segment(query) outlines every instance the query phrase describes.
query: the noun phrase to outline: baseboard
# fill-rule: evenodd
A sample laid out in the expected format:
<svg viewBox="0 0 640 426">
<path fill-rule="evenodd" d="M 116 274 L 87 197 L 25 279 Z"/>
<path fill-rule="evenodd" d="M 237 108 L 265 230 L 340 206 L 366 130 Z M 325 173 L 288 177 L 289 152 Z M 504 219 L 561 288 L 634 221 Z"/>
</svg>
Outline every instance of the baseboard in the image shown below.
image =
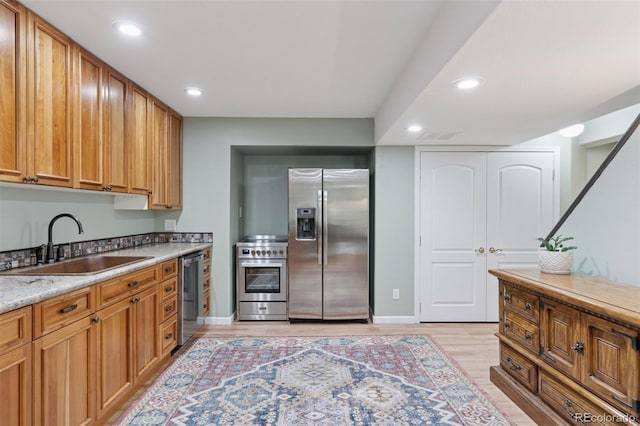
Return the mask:
<svg viewBox="0 0 640 426">
<path fill-rule="evenodd" d="M 372 322 L 378 324 L 412 324 L 417 322 L 415 316 L 381 316 L 371 315 Z"/>
<path fill-rule="evenodd" d="M 227 317 L 198 317 L 198 323 L 213 325 L 230 325 L 234 322 L 236 315 L 235 311 L 233 314 Z"/>
</svg>

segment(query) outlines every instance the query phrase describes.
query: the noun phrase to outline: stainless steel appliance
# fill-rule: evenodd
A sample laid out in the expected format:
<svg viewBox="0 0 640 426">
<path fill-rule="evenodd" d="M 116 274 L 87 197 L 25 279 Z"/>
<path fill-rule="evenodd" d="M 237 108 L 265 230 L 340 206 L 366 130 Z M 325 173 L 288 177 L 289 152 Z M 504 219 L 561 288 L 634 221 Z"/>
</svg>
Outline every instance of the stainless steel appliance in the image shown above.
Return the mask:
<svg viewBox="0 0 640 426">
<path fill-rule="evenodd" d="M 237 256 L 237 288 L 238 320 L 287 320 L 287 236 L 256 235 L 247 237 L 236 244 Z"/>
<path fill-rule="evenodd" d="M 305 169 L 289 169 L 288 191 L 289 201 L 289 301 L 289 319 L 368 320 L 369 314 L 368 251 L 369 215 L 369 171 L 365 169 Z"/>
<path fill-rule="evenodd" d="M 180 311 L 178 317 L 178 344 L 183 345 L 195 332 L 201 326 L 198 323 L 198 316 L 202 314 L 203 310 L 203 252 L 197 252 L 180 258 L 180 275 L 178 293 L 178 304 Z"/>
</svg>

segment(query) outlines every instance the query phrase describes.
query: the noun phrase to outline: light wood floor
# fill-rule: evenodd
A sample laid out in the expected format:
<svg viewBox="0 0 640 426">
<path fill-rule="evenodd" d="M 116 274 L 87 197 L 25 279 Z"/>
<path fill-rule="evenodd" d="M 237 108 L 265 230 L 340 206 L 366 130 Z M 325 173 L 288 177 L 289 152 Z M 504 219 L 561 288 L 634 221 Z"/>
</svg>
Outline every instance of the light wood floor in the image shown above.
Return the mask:
<svg viewBox="0 0 640 426">
<path fill-rule="evenodd" d="M 497 331 L 497 324 L 441 323 L 417 324 L 401 324 L 395 325 L 383 324 L 335 323 L 305 323 L 273 322 L 236 322 L 230 326 L 213 326 L 209 325 L 201 327 L 196 336 L 221 337 L 265 336 L 338 336 L 361 335 L 404 335 L 427 334 L 454 360 L 503 413 L 507 415 L 515 425 L 522 426 L 536 425 L 535 423 L 498 389 L 489 381 L 489 367 L 498 363 L 498 340 L 494 335 Z M 132 400 L 154 383 L 152 378 Z M 124 411 L 120 410 L 107 424 L 111 424 Z"/>
</svg>

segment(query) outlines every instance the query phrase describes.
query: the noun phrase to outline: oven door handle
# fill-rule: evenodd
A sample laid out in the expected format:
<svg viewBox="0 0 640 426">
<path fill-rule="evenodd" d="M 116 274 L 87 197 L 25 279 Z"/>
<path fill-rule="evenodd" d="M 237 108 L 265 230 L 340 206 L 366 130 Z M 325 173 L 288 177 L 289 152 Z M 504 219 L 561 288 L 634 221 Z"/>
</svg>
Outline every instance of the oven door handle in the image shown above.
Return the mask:
<svg viewBox="0 0 640 426">
<path fill-rule="evenodd" d="M 241 262 L 240 265 L 242 267 L 282 267 L 285 265 L 282 263 L 259 263 Z"/>
</svg>

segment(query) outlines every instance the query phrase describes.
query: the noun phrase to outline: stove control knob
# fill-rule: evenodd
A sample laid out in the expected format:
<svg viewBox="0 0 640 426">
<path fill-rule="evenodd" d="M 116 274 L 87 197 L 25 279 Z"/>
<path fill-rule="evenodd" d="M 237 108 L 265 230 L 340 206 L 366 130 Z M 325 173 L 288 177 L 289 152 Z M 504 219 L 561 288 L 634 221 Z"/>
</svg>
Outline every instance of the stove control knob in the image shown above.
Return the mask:
<svg viewBox="0 0 640 426">
<path fill-rule="evenodd" d="M 279 253 L 281 255 L 285 254 L 284 253 L 283 250 L 280 250 Z"/>
<path fill-rule="evenodd" d="M 265 255 L 265 250 L 262 250 L 261 254 L 262 252 L 262 255 Z"/>
<path fill-rule="evenodd" d="M 271 255 L 271 250 L 267 250 L 267 255 Z"/>
<path fill-rule="evenodd" d="M 255 251 L 253 250 L 251 250 L 251 255 L 255 255 Z"/>
</svg>

